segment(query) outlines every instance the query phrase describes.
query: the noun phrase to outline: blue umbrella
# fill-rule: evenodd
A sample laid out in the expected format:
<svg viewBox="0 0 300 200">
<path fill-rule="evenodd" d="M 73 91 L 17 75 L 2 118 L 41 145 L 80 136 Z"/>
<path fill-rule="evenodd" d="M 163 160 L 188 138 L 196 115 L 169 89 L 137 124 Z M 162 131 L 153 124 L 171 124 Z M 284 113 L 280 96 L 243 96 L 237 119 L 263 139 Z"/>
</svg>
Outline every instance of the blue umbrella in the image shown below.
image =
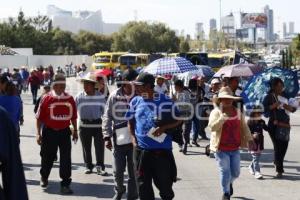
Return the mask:
<svg viewBox="0 0 300 200">
<path fill-rule="evenodd" d="M 284 83 L 285 89 L 284 94 L 289 98 L 295 97 L 298 93 L 299 89 L 299 85 L 298 80 L 297 73 L 291 70 L 283 68 L 278 67 L 274 67 L 269 69 L 268 69 L 252 77 L 247 84 L 244 89 L 241 95 L 246 103 L 261 103 L 267 94 L 270 89 L 270 83 L 271 79 L 276 77 L 281 78 Z"/>
<path fill-rule="evenodd" d="M 144 68 L 143 72 L 147 72 L 154 75 L 170 75 L 178 74 L 190 71 L 197 70 L 197 67 L 192 64 L 191 62 L 184 58 L 180 57 L 170 58 L 171 57 L 168 57 L 164 58 L 158 59 L 149 64 L 148 66 Z"/>
</svg>

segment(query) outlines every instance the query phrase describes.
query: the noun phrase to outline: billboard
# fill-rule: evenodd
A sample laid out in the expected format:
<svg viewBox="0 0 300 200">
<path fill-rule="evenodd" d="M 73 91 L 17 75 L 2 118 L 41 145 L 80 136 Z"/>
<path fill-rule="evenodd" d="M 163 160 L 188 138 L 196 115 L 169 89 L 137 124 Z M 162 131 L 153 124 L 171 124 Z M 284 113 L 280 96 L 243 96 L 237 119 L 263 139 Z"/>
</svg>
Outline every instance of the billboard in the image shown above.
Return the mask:
<svg viewBox="0 0 300 200">
<path fill-rule="evenodd" d="M 242 27 L 247 28 L 267 28 L 268 22 L 268 18 L 266 14 L 260 13 L 242 13 L 241 16 L 241 21 Z"/>
</svg>

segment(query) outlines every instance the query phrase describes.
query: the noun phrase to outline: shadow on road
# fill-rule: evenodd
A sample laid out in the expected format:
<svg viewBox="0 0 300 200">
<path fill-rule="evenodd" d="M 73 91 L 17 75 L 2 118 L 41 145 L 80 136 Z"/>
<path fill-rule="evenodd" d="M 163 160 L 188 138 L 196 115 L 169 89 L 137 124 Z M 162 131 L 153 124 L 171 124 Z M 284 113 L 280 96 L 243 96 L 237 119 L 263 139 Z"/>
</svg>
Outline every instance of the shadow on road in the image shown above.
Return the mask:
<svg viewBox="0 0 300 200">
<path fill-rule="evenodd" d="M 247 200 L 256 200 L 254 199 L 244 197 L 234 197 L 233 199 Z"/>
</svg>

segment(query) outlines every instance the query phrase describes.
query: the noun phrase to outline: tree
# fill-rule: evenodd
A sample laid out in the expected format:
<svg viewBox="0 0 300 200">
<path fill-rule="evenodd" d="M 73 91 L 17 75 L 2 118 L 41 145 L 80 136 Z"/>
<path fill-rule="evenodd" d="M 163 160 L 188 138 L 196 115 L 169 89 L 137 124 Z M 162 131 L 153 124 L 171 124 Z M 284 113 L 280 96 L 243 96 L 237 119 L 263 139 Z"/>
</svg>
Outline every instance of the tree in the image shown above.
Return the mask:
<svg viewBox="0 0 300 200">
<path fill-rule="evenodd" d="M 130 22 L 123 26 L 119 32 L 113 35 L 113 42 L 112 49 L 115 51 L 128 51 L 149 53 L 152 52 L 165 52 L 170 51 L 177 52 L 179 49 L 179 39 L 176 35 L 174 31 L 171 30 L 162 23 L 156 23 L 150 24 L 146 22 Z"/>
<path fill-rule="evenodd" d="M 180 42 L 180 53 L 185 53 L 189 51 L 190 50 L 190 46 L 188 41 L 186 39 L 182 38 Z"/>
<path fill-rule="evenodd" d="M 112 38 L 108 36 L 97 34 L 85 31 L 79 31 L 81 32 L 77 35 L 75 37 L 76 44 L 78 45 L 79 53 L 82 54 L 86 54 L 91 55 L 97 52 L 102 51 L 110 51 L 111 49 L 112 42 Z"/>
<path fill-rule="evenodd" d="M 63 31 L 59 29 L 55 29 L 53 32 L 53 36 L 52 40 L 53 44 L 55 47 L 54 53 L 60 55 L 66 55 L 70 54 L 71 55 L 77 53 L 77 45 L 72 33 L 67 31 Z"/>
</svg>

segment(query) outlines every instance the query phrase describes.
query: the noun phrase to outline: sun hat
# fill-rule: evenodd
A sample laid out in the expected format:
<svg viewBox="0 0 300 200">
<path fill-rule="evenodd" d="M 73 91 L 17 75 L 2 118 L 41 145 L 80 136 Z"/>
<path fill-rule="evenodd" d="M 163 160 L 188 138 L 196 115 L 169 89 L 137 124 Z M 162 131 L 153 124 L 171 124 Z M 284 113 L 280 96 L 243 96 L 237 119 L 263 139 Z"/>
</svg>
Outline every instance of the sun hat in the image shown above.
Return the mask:
<svg viewBox="0 0 300 200">
<path fill-rule="evenodd" d="M 241 98 L 242 97 L 237 97 L 233 95 L 233 93 L 229 87 L 222 87 L 219 92 L 216 98 L 217 99 L 227 99 L 240 100 Z"/>
</svg>

